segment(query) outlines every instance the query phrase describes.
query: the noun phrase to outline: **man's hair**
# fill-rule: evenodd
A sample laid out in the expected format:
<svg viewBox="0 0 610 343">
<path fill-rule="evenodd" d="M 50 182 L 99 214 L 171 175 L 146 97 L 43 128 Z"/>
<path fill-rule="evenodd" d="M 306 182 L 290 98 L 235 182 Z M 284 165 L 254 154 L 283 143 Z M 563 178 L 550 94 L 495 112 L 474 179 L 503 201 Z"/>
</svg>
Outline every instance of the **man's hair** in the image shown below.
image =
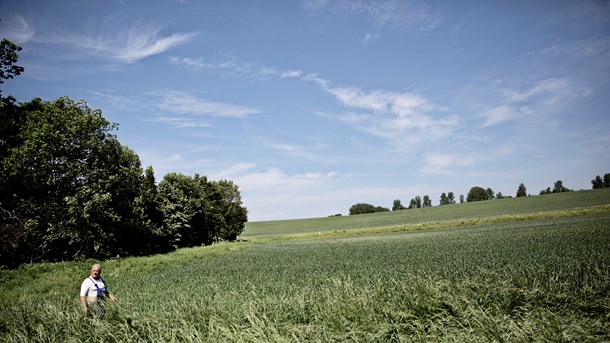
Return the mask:
<svg viewBox="0 0 610 343">
<path fill-rule="evenodd" d="M 94 264 L 91 269 L 93 270 L 94 269 L 97 267 L 101 270 L 102 268 L 101 264 Z"/>
</svg>

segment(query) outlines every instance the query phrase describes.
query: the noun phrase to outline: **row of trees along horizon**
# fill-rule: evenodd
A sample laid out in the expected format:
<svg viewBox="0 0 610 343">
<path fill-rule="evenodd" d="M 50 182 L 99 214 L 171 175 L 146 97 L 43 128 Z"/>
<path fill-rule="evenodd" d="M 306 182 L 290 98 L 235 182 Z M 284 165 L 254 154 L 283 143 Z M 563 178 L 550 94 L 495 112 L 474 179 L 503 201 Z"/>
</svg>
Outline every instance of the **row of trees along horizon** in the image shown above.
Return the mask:
<svg viewBox="0 0 610 343">
<path fill-rule="evenodd" d="M 512 198 L 512 196 L 505 196 L 500 192 L 496 193 L 490 188 L 485 189 L 479 186 L 474 186 L 469 191 L 465 200 L 464 195 L 460 195 L 459 200 L 460 203 L 481 201 L 499 199 Z M 424 195 L 422 199 L 419 195 L 409 201 L 409 207 L 405 207 L 399 199 L 393 201 L 392 211 L 396 211 L 408 209 L 423 208 L 432 206 L 432 201 L 428 195 Z M 391 210 L 388 207 L 376 206 L 366 203 L 358 203 L 351 206 L 349 210 L 349 215 L 354 215 L 381 212 L 387 212 Z M 603 177 L 598 175 L 591 181 L 593 189 L 610 188 L 610 173 L 606 173 Z M 557 180 L 554 184 L 554 188 L 549 187 L 540 191 L 540 195 L 574 191 L 566 188 L 561 180 Z M 441 193 L 439 204 L 440 206 L 445 205 L 456 204 L 455 196 L 453 192 Z M 522 197 L 529 196 L 525 186 L 522 182 L 518 188 L 516 193 L 516 197 Z"/>
<path fill-rule="evenodd" d="M 64 96 L 52 101 L 36 99 L 19 104 L 13 96 L 4 97 L 0 88 L 0 265 L 12 266 L 27 262 L 55 261 L 94 258 L 99 259 L 144 255 L 168 252 L 177 248 L 204 245 L 223 240 L 234 240 L 243 230 L 247 221 L 247 208 L 243 206 L 239 187 L 230 180 L 212 181 L 201 175 L 188 176 L 178 173 L 168 173 L 157 185 L 152 167 L 142 168 L 139 155 L 120 143 L 112 131 L 118 129 L 118 124 L 108 122 L 102 115 L 101 110 L 92 110 L 83 100 L 76 102 Z M 0 84 L 22 73 L 24 68 L 16 65 L 20 47 L 5 39 L 0 42 Z"/>
</svg>

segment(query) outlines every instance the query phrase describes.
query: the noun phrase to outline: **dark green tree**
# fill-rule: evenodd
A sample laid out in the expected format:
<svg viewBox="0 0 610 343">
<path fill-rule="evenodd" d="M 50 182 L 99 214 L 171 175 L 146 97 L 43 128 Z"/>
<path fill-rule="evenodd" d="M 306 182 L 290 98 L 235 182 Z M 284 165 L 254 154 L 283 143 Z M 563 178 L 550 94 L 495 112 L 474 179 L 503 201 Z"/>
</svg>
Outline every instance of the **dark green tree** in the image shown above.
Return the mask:
<svg viewBox="0 0 610 343">
<path fill-rule="evenodd" d="M 554 186 L 552 192 L 552 193 L 556 193 L 567 192 L 571 191 L 570 189 L 566 188 L 561 180 L 557 180 L 554 184 Z"/>
<path fill-rule="evenodd" d="M 22 48 L 6 39 L 3 39 L 0 43 L 0 85 L 2 85 L 6 79 L 11 79 L 21 74 L 24 70 L 24 68 L 16 65 L 19 56 L 17 52 L 22 50 Z M 2 94 L 2 89 L 0 87 L 0 98 Z"/>
<path fill-rule="evenodd" d="M 469 191 L 466 198 L 467 202 L 471 202 L 487 200 L 489 199 L 489 196 L 487 191 L 481 187 L 477 186 L 473 186 Z"/>
<path fill-rule="evenodd" d="M 449 204 L 449 200 L 446 194 L 446 193 L 443 192 L 440 197 L 440 200 L 439 204 L 441 205 L 445 205 Z"/>
<path fill-rule="evenodd" d="M 406 208 L 402 205 L 400 200 L 398 199 L 394 200 L 392 210 L 393 211 L 402 210 Z"/>
<path fill-rule="evenodd" d="M 243 204 L 239 187 L 229 180 L 222 180 L 215 182 L 211 182 L 211 185 L 217 189 L 220 195 L 219 201 L 217 202 L 216 206 L 220 211 L 223 225 L 218 228 L 217 233 L 217 239 L 233 241 L 243 232 L 247 218 L 247 208 L 243 206 Z"/>
<path fill-rule="evenodd" d="M 604 188 L 604 181 L 601 176 L 597 175 L 593 180 L 591 180 L 593 190 L 594 189 L 599 189 Z"/>
<path fill-rule="evenodd" d="M 428 195 L 424 195 L 423 200 L 422 207 L 431 207 L 432 205 L 432 203 L 430 197 Z"/>
<path fill-rule="evenodd" d="M 376 207 L 373 205 L 365 203 L 357 203 L 359 204 L 352 205 L 349 210 L 349 214 L 352 215 L 365 214 L 369 213 L 382 212 L 390 211 L 388 210 L 390 209 L 379 206 Z"/>
<path fill-rule="evenodd" d="M 15 219 L 1 230 L 9 230 L 16 227 L 15 222 L 22 223 L 23 233 L 2 235 L 19 239 L 3 247 L 13 246 L 16 250 L 11 256 L 25 260 L 53 260 L 92 257 L 100 258 L 129 253 L 130 248 L 119 242 L 121 237 L 126 237 L 140 229 L 136 224 L 131 204 L 138 195 L 142 171 L 138 157 L 130 150 L 120 145 L 111 131 L 117 127 L 102 117 L 101 111 L 90 109 L 85 102 L 75 102 L 67 98 L 59 98 L 52 102 L 37 99 L 19 106 L 19 122 L 9 139 L 12 143 L 4 152 L 2 158 L 0 188 L 1 192 L 0 205 L 9 216 Z"/>
<path fill-rule="evenodd" d="M 523 197 L 527 196 L 527 193 L 525 185 L 522 183 L 521 183 L 518 188 L 516 195 L 516 197 Z"/>
<path fill-rule="evenodd" d="M 491 188 L 487 188 L 486 190 L 487 196 L 487 200 L 491 200 L 495 198 L 495 194 L 493 190 Z"/>
</svg>

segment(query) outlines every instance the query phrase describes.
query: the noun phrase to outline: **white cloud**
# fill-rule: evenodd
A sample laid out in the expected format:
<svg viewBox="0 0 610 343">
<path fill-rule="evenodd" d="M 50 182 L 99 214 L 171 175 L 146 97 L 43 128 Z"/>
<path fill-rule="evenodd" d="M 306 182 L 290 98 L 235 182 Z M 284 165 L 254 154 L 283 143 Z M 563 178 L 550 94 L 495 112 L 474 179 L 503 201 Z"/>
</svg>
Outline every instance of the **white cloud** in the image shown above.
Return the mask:
<svg viewBox="0 0 610 343">
<path fill-rule="evenodd" d="M 15 16 L 6 18 L 2 18 L 3 20 L 0 25 L 4 26 L 5 24 L 7 27 L 3 32 L 4 37 L 16 44 L 20 44 L 19 45 L 27 43 L 32 40 L 34 36 L 36 31 L 34 27 L 24 16 L 20 15 L 15 15 Z"/>
<path fill-rule="evenodd" d="M 440 174 L 454 174 L 460 168 L 467 167 L 473 165 L 477 162 L 476 158 L 469 156 L 460 156 L 456 154 L 451 154 L 433 153 L 435 154 L 430 154 L 425 157 L 425 165 L 419 170 L 423 173 Z"/>
<path fill-rule="evenodd" d="M 297 70 L 290 70 L 282 73 L 281 73 L 280 77 L 283 78 L 299 78 L 301 77 L 303 73 L 301 71 Z"/>
<path fill-rule="evenodd" d="M 360 130 L 379 137 L 387 141 L 400 150 L 407 150 L 428 141 L 448 136 L 459 121 L 455 116 L 436 118 L 429 112 L 438 111 L 446 111 L 446 109 L 431 102 L 419 94 L 390 92 L 383 90 L 364 91 L 353 87 L 326 87 L 325 90 L 336 97 L 344 106 L 365 111 L 364 113 L 349 113 L 338 117 L 340 120 L 353 124 Z"/>
<path fill-rule="evenodd" d="M 259 63 L 251 62 L 245 62 L 229 57 L 219 61 L 211 61 L 207 60 L 202 57 L 196 58 L 172 56 L 169 59 L 170 63 L 195 72 L 199 72 L 203 70 L 218 70 L 233 77 L 244 77 L 256 80 L 265 80 L 271 77 L 279 75 L 282 77 L 297 77 L 301 75 L 296 75 L 297 71 L 289 71 L 281 73 L 272 67 L 261 65 Z"/>
<path fill-rule="evenodd" d="M 397 27 L 402 27 L 421 32 L 432 30 L 439 26 L 441 22 L 441 17 L 432 11 L 425 3 L 415 0 L 410 1 L 398 0 L 303 0 L 302 3 L 304 8 L 310 11 L 315 12 L 326 10 L 339 15 L 364 15 L 377 26 L 384 26 L 389 25 Z"/>
<path fill-rule="evenodd" d="M 537 113 L 546 114 L 553 113 L 572 101 L 586 97 L 591 92 L 588 88 L 575 85 L 569 78 L 546 78 L 533 84 L 522 87 L 509 89 L 503 89 L 499 93 L 502 98 L 499 104 L 493 105 L 483 110 L 482 115 L 484 121 L 480 128 L 492 126 L 511 120 L 522 118 L 527 114 Z"/>
<path fill-rule="evenodd" d="M 196 115 L 208 115 L 216 117 L 226 117 L 243 118 L 253 114 L 261 113 L 262 112 L 254 108 L 244 106 L 212 101 L 200 98 L 191 92 L 173 91 L 159 91 L 150 94 L 160 97 L 158 104 L 159 109 L 172 113 Z"/>
<path fill-rule="evenodd" d="M 38 37 L 39 43 L 46 43 L 63 44 L 70 48 L 80 49 L 90 57 L 102 57 L 123 63 L 130 64 L 151 56 L 163 53 L 179 45 L 187 43 L 197 36 L 196 32 L 170 34 L 165 36 L 161 34 L 163 27 L 143 24 L 139 21 L 130 27 L 111 26 L 112 32 L 89 34 L 77 32 L 59 33 L 52 30 Z M 65 58 L 83 57 L 70 51 L 70 55 L 66 54 Z"/>
</svg>

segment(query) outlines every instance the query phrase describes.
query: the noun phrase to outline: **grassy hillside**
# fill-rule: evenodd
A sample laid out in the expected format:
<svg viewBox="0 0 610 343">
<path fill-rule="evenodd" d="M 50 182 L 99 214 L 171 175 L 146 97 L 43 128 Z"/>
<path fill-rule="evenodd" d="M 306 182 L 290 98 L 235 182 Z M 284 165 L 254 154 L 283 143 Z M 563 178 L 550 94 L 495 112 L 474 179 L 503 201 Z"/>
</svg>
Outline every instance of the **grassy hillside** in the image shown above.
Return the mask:
<svg viewBox="0 0 610 343">
<path fill-rule="evenodd" d="M 241 237 L 246 239 L 279 236 L 312 234 L 348 230 L 368 229 L 401 226 L 425 223 L 441 223 L 446 222 L 451 225 L 456 221 L 466 221 L 471 222 L 480 218 L 496 218 L 504 216 L 509 216 L 508 220 L 519 219 L 519 216 L 524 216 L 536 214 L 540 216 L 556 214 L 577 209 L 597 207 L 610 205 L 610 189 L 600 189 L 554 194 L 468 203 L 398 211 L 349 216 L 255 222 L 248 222 Z"/>
<path fill-rule="evenodd" d="M 14 270 L 0 270 L 0 342 L 71 342 L 97 341 L 120 342 L 262 342 L 342 341 L 365 342 L 546 341 L 602 342 L 610 339 L 610 192 L 603 190 L 448 206 L 362 216 L 262 223 L 250 223 L 245 241 L 181 250 L 165 255 L 104 261 L 104 276 L 121 303 L 109 307 L 107 318 L 100 320 L 82 315 L 78 302 L 78 289 L 94 261 L 26 265 Z M 425 230 L 388 232 L 377 228 L 417 225 Z"/>
</svg>

